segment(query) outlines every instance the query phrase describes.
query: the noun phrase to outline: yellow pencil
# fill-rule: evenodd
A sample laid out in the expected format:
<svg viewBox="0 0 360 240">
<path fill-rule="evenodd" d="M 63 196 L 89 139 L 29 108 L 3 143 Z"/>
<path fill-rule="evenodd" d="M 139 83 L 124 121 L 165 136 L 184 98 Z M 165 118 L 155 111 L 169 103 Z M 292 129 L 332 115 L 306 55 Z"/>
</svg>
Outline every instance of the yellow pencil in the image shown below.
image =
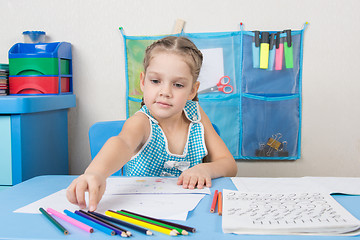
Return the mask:
<svg viewBox="0 0 360 240">
<path fill-rule="evenodd" d="M 177 236 L 177 232 L 176 234 L 173 230 L 165 228 L 152 224 L 123 215 L 116 213 L 112 211 L 106 211 L 105 214 L 112 217 L 119 219 L 126 222 L 134 224 L 139 226 L 166 234 L 172 236 Z"/>
</svg>

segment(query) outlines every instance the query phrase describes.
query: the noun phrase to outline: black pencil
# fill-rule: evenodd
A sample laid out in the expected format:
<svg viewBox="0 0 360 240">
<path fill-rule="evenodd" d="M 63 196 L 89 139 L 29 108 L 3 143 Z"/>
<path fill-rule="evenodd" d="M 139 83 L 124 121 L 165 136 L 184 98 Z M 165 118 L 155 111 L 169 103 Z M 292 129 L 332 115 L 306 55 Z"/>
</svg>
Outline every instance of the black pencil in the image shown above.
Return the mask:
<svg viewBox="0 0 360 240">
<path fill-rule="evenodd" d="M 100 218 L 104 218 L 102 219 L 107 220 L 124 226 L 132 229 L 138 231 L 147 235 L 151 235 L 153 234 L 150 230 L 137 226 L 136 225 L 125 222 L 118 219 L 112 218 L 114 217 L 109 217 L 105 215 L 95 212 L 90 212 L 93 214 L 99 217 Z"/>
<path fill-rule="evenodd" d="M 82 210 L 80 210 L 78 211 L 89 216 L 105 224 L 106 224 L 115 229 L 124 233 L 125 235 L 130 236 L 132 235 L 131 232 L 127 231 L 126 229 L 120 228 L 120 227 L 109 222 L 96 216 L 90 212 L 91 211 L 86 212 Z"/>
<path fill-rule="evenodd" d="M 135 213 L 125 210 L 122 209 L 121 211 L 141 217 L 145 218 L 162 223 L 172 226 L 182 229 L 186 230 L 187 231 L 194 232 L 192 233 L 196 232 L 196 229 L 192 227 L 182 225 L 171 222 L 166 221 L 154 218 L 153 218 L 146 216 Z"/>
<path fill-rule="evenodd" d="M 66 229 L 58 222 L 49 214 L 44 209 L 40 207 L 39 210 L 47 219 L 55 225 L 58 229 L 64 233 L 64 235 L 68 235 L 68 233 L 69 233 L 67 229 Z"/>
</svg>

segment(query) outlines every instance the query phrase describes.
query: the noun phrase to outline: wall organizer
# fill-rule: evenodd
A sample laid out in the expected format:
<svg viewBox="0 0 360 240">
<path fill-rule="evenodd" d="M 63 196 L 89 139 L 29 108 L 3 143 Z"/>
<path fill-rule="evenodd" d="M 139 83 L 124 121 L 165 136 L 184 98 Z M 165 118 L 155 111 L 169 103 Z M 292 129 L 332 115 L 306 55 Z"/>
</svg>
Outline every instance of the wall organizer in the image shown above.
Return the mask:
<svg viewBox="0 0 360 240">
<path fill-rule="evenodd" d="M 245 31 L 240 23 L 240 31 L 229 32 L 191 33 L 170 34 L 176 36 L 185 36 L 192 40 L 204 55 L 204 61 L 200 74 L 199 103 L 214 124 L 220 129 L 221 136 L 235 159 L 272 160 L 295 160 L 301 158 L 301 92 L 303 49 L 303 36 L 308 23 L 305 23 L 301 30 L 261 31 Z M 153 36 L 129 36 L 125 34 L 123 28 L 119 28 L 124 39 L 126 77 L 127 81 L 126 100 L 127 117 L 131 116 L 140 109 L 142 94 L 139 84 L 139 77 L 143 68 L 142 63 L 146 47 L 156 40 L 171 35 Z M 209 90 L 221 81 L 232 87 L 225 87 L 223 92 L 216 88 L 211 90 Z"/>
</svg>

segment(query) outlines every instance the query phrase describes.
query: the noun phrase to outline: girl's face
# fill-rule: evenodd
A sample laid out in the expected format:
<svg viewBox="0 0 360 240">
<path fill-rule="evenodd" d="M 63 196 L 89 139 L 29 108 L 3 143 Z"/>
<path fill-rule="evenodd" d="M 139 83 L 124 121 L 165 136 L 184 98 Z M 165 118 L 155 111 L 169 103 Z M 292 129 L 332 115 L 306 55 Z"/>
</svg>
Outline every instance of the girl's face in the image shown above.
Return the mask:
<svg viewBox="0 0 360 240">
<path fill-rule="evenodd" d="M 190 68 L 184 60 L 184 57 L 173 53 L 163 52 L 157 52 L 150 61 L 145 73 L 141 73 L 140 80 L 140 85 L 144 95 L 144 100 L 145 104 L 149 109 L 151 113 L 157 120 L 170 118 L 173 117 L 180 117 L 187 100 L 192 100 L 196 94 L 199 86 L 199 82 L 193 83 L 193 77 Z"/>
</svg>

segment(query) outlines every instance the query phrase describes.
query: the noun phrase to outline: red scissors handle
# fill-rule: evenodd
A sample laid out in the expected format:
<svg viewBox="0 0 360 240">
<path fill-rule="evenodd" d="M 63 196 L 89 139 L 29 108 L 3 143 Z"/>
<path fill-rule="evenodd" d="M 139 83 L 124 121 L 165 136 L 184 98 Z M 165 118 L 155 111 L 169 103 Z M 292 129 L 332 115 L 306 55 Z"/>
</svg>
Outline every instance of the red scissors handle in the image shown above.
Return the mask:
<svg viewBox="0 0 360 240">
<path fill-rule="evenodd" d="M 220 85 L 219 87 L 218 85 L 218 90 L 224 92 L 222 93 L 228 94 L 233 92 L 233 87 L 230 85 Z"/>
<path fill-rule="evenodd" d="M 222 77 L 221 77 L 217 85 L 218 89 L 218 91 L 222 91 L 223 93 L 228 94 L 233 92 L 233 88 L 230 84 L 229 86 L 230 81 L 230 77 L 228 76 L 224 76 Z"/>
</svg>

